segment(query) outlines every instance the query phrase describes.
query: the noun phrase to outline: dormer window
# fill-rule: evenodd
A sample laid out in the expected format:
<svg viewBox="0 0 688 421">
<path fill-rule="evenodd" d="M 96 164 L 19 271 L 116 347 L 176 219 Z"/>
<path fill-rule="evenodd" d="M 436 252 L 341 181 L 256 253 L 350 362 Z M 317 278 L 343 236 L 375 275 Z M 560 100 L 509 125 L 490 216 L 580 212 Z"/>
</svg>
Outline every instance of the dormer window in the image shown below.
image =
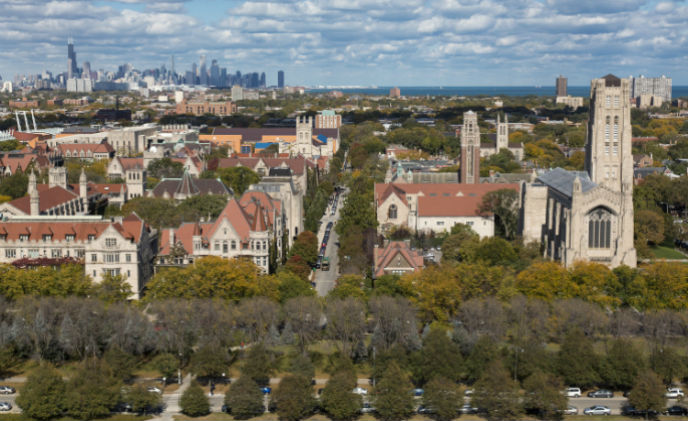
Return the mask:
<svg viewBox="0 0 688 421">
<path fill-rule="evenodd" d="M 95 240 L 95 235 L 93 234 L 89 234 L 88 236 L 88 240 L 91 241 Z"/>
<path fill-rule="evenodd" d="M 52 239 L 52 234 L 43 234 L 42 238 L 44 242 L 51 241 Z"/>
<path fill-rule="evenodd" d="M 75 239 L 75 235 L 73 234 L 68 234 L 65 236 L 65 240 L 68 241 L 74 241 Z"/>
<path fill-rule="evenodd" d="M 20 234 L 19 236 L 19 240 L 22 241 L 28 241 L 29 239 L 29 235 L 27 234 Z"/>
</svg>

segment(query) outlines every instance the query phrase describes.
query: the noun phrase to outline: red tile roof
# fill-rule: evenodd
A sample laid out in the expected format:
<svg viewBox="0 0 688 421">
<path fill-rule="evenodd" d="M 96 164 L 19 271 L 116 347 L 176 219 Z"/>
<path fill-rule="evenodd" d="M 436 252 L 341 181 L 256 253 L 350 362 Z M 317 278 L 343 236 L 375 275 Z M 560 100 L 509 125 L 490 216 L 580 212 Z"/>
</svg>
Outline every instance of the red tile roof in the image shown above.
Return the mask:
<svg viewBox="0 0 688 421">
<path fill-rule="evenodd" d="M 51 188 L 45 184 L 38 184 L 37 188 L 39 195 L 39 212 L 42 213 L 52 208 L 75 199 L 78 195 L 61 187 L 57 186 Z M 30 198 L 28 194 L 26 196 L 10 201 L 9 204 L 28 215 L 30 214 Z"/>
<path fill-rule="evenodd" d="M 379 277 L 385 274 L 385 268 L 389 267 L 395 258 L 400 262 L 401 267 L 407 267 L 412 268 L 414 272 L 424 267 L 423 256 L 417 251 L 411 250 L 408 244 L 402 241 L 391 241 L 383 249 L 377 248 L 375 250 L 375 271 L 374 276 Z"/>
<path fill-rule="evenodd" d="M 292 158 L 278 158 L 256 157 L 250 157 L 246 158 L 242 157 L 221 158 L 210 161 L 208 165 L 208 169 L 213 171 L 219 168 L 227 168 L 241 166 L 245 166 L 251 169 L 255 169 L 260 162 L 262 160 L 268 168 L 279 167 L 285 164 L 291 169 L 293 174 L 299 176 L 305 173 L 307 167 L 313 167 L 316 165 L 302 156 Z"/>
<path fill-rule="evenodd" d="M 143 223 L 134 213 L 126 218 L 123 224 L 108 221 L 88 222 L 64 222 L 60 221 L 40 222 L 16 222 L 11 220 L 0 223 L 0 235 L 7 234 L 6 240 L 15 241 L 19 240 L 19 236 L 23 234 L 29 234 L 29 241 L 42 241 L 44 235 L 52 235 L 52 241 L 64 241 L 67 235 L 75 235 L 75 241 L 87 241 L 92 234 L 97 239 L 110 226 L 117 230 L 123 237 L 138 243 L 141 237 Z M 140 224 L 135 221 L 137 218 Z"/>
</svg>

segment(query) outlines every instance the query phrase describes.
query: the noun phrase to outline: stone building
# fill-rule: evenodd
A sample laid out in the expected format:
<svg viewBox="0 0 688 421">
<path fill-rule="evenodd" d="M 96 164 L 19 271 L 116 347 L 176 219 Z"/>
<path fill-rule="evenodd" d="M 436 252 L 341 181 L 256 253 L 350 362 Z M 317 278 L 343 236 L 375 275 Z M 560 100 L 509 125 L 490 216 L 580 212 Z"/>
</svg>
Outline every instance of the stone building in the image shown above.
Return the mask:
<svg viewBox="0 0 688 421">
<path fill-rule="evenodd" d="M 463 120 L 463 124 L 461 132 L 461 152 L 460 175 L 460 183 L 465 184 L 472 184 L 479 183 L 480 175 L 479 171 L 480 157 L 480 135 L 477 117 L 476 113 L 470 110 L 464 113 Z"/>
<path fill-rule="evenodd" d="M 632 198 L 633 180 L 633 161 L 631 149 L 631 123 L 629 98 L 631 94 L 631 81 L 610 75 L 591 81 L 591 102 L 587 133 L 585 172 L 577 172 L 557 168 L 541 173 L 533 183 L 525 184 L 522 190 L 522 234 L 525 241 L 540 241 L 544 246 L 544 256 L 570 266 L 577 260 L 595 261 L 614 267 L 624 264 L 633 267 L 637 264 L 634 245 L 633 204 Z"/>
<path fill-rule="evenodd" d="M 498 153 L 503 149 L 507 149 L 514 155 L 514 159 L 519 162 L 523 160 L 524 152 L 524 148 L 522 143 L 509 141 L 509 126 L 508 115 L 505 115 L 503 121 L 498 113 L 495 126 L 496 130 L 496 133 L 490 133 L 487 135 L 488 141 L 480 144 L 480 157 L 488 157 Z"/>
</svg>

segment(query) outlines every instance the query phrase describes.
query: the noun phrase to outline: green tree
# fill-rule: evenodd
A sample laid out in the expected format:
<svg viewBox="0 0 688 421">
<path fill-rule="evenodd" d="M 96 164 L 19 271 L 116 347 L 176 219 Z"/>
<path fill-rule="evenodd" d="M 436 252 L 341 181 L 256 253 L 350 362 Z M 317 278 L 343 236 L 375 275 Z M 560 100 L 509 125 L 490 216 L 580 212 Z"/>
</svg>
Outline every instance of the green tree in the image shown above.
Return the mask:
<svg viewBox="0 0 688 421">
<path fill-rule="evenodd" d="M 13 345 L 6 345 L 0 348 L 0 378 L 5 376 L 15 367 L 19 364 L 20 360 L 17 354 L 16 349 Z"/>
<path fill-rule="evenodd" d="M 113 275 L 109 273 L 106 273 L 100 283 L 94 287 L 96 296 L 107 303 L 125 302 L 132 294 L 131 286 L 122 275 Z"/>
<path fill-rule="evenodd" d="M 460 393 L 458 385 L 453 381 L 441 376 L 436 376 L 426 384 L 423 396 L 423 403 L 425 407 L 431 410 L 431 417 L 438 421 L 449 421 L 455 418 L 461 407 L 463 399 Z"/>
<path fill-rule="evenodd" d="M 430 331 L 423 341 L 423 348 L 416 353 L 414 368 L 414 381 L 421 386 L 436 377 L 443 377 L 455 382 L 459 381 L 462 373 L 463 365 L 460 348 L 448 337 L 446 331 L 438 328 Z"/>
<path fill-rule="evenodd" d="M 213 378 L 220 377 L 224 373 L 228 371 L 230 361 L 229 360 L 229 356 L 226 350 L 218 346 L 206 345 L 199 348 L 191 357 L 191 369 L 193 373 L 200 377 L 209 377 Z"/>
<path fill-rule="evenodd" d="M 683 377 L 686 372 L 686 364 L 678 353 L 674 348 L 669 346 L 661 347 L 657 346 L 652 351 L 650 358 L 650 366 L 655 373 L 662 379 L 665 384 L 672 384 L 674 379 Z"/>
<path fill-rule="evenodd" d="M 291 298 L 302 296 L 311 296 L 316 294 L 314 290 L 309 282 L 285 267 L 284 269 L 279 271 L 275 276 L 278 287 L 280 301 L 284 302 Z"/>
<path fill-rule="evenodd" d="M 635 233 L 639 240 L 643 240 L 656 245 L 663 242 L 665 233 L 664 219 L 661 213 L 651 210 L 639 210 L 635 212 L 634 219 L 634 223 Z"/>
<path fill-rule="evenodd" d="M 479 240 L 479 235 L 473 231 L 471 227 L 465 224 L 455 224 L 452 228 L 450 235 L 446 237 L 442 244 L 442 261 L 464 261 Z"/>
<path fill-rule="evenodd" d="M 129 380 L 132 376 L 133 371 L 136 366 L 136 360 L 134 356 L 124 351 L 118 346 L 114 345 L 109 347 L 102 357 L 112 371 L 113 376 L 123 381 Z"/>
<path fill-rule="evenodd" d="M 497 233 L 507 239 L 513 239 L 516 234 L 518 223 L 518 208 L 519 196 L 518 192 L 512 189 L 502 189 L 493 191 L 484 195 L 482 201 L 478 207 L 478 213 L 482 215 L 495 215 L 495 224 L 497 228 Z"/>
<path fill-rule="evenodd" d="M 42 363 L 39 367 L 32 371 L 25 384 L 16 400 L 17 405 L 21 408 L 24 414 L 34 419 L 41 420 L 46 420 L 59 417 L 64 413 L 66 402 L 66 387 L 61 375 L 54 367 L 46 363 Z"/>
<path fill-rule="evenodd" d="M 484 371 L 490 366 L 492 362 L 498 359 L 497 350 L 498 352 L 496 345 L 492 339 L 485 334 L 478 339 L 470 353 L 466 359 L 464 364 L 467 382 L 470 384 L 475 382 L 483 377 Z"/>
<path fill-rule="evenodd" d="M 180 178 L 184 172 L 183 164 L 173 161 L 168 157 L 157 159 L 150 162 L 148 166 L 148 175 L 157 179 L 168 178 Z"/>
<path fill-rule="evenodd" d="M 386 364 L 386 368 L 375 387 L 373 396 L 374 404 L 378 414 L 378 418 L 383 421 L 395 421 L 407 419 L 413 414 L 413 402 L 412 391 L 413 387 L 406 374 L 400 368 L 394 360 Z"/>
<path fill-rule="evenodd" d="M 121 381 L 114 377 L 109 366 L 101 361 L 90 359 L 81 363 L 80 368 L 67 384 L 65 400 L 65 407 L 68 414 L 79 419 L 90 420 L 96 418 L 101 418 L 110 414 L 112 408 L 118 403 L 120 396 Z"/>
<path fill-rule="evenodd" d="M 261 341 L 250 347 L 247 354 L 241 370 L 242 375 L 246 376 L 256 382 L 259 386 L 263 387 L 269 384 L 270 377 L 274 370 L 274 365 L 272 357 Z"/>
<path fill-rule="evenodd" d="M 260 176 L 249 168 L 247 167 L 232 167 L 228 168 L 221 168 L 216 171 L 219 177 L 225 185 L 229 186 L 237 197 L 241 196 L 248 188 L 250 185 L 258 183 L 260 180 Z"/>
<path fill-rule="evenodd" d="M 2 183 L 0 183 L 0 195 L 12 197 L 10 198 L 15 199 L 25 196 L 27 192 L 28 184 L 28 174 L 21 171 L 16 171 L 15 173 L 9 176 L 2 179 Z"/>
<path fill-rule="evenodd" d="M 524 407 L 528 412 L 537 414 L 538 418 L 545 420 L 560 420 L 563 416 L 563 410 L 566 409 L 568 398 L 561 393 L 564 387 L 561 379 L 540 371 L 536 371 L 524 381 L 523 385 L 525 392 Z"/>
<path fill-rule="evenodd" d="M 182 394 L 179 402 L 182 413 L 189 416 L 194 417 L 206 415 L 210 412 L 210 404 L 208 399 L 200 385 L 195 380 L 190 385 Z"/>
<path fill-rule="evenodd" d="M 665 388 L 657 374 L 650 370 L 647 370 L 640 373 L 636 380 L 628 398 L 629 404 L 638 410 L 643 411 L 655 411 L 660 412 L 664 410 L 666 405 Z"/>
<path fill-rule="evenodd" d="M 142 384 L 137 384 L 127 389 L 126 389 L 123 397 L 128 404 L 131 405 L 132 412 L 139 413 L 143 413 L 154 412 L 156 409 L 161 407 L 163 403 L 161 394 L 147 390 L 146 386 Z"/>
<path fill-rule="evenodd" d="M 20 150 L 22 149 L 23 145 L 22 143 L 15 139 L 9 139 L 11 140 L 1 141 L 0 144 L 0 151 L 4 151 L 6 152 Z"/>
<path fill-rule="evenodd" d="M 242 374 L 237 381 L 231 384 L 229 391 L 225 396 L 224 402 L 230 409 L 234 419 L 247 419 L 261 415 L 264 411 L 263 398 L 260 388 L 257 383 L 247 376 Z"/>
<path fill-rule="evenodd" d="M 310 231 L 303 231 L 298 235 L 289 251 L 289 256 L 299 255 L 305 261 L 310 265 L 314 265 L 318 256 L 318 240 L 316 235 Z"/>
<path fill-rule="evenodd" d="M 645 368 L 645 359 L 642 352 L 629 339 L 616 339 L 611 344 L 608 350 L 602 366 L 602 376 L 606 385 L 615 390 L 630 390 L 634 383 L 638 375 Z"/>
<path fill-rule="evenodd" d="M 557 367 L 558 371 L 568 385 L 582 387 L 588 387 L 597 384 L 600 380 L 595 364 L 597 358 L 594 352 L 591 341 L 578 329 L 573 329 L 565 335 L 557 359 Z"/>
<path fill-rule="evenodd" d="M 332 419 L 336 421 L 346 421 L 355 419 L 359 414 L 362 404 L 362 397 L 352 392 L 353 388 L 356 387 L 356 380 L 355 375 L 352 376 L 350 371 L 341 371 L 335 373 L 328 381 L 323 391 L 320 401 L 322 408 L 328 415 Z"/>
<path fill-rule="evenodd" d="M 475 384 L 472 400 L 472 404 L 476 407 L 486 409 L 486 417 L 488 421 L 518 419 L 522 413 L 522 406 L 519 401 L 518 390 L 518 385 L 511 377 L 500 361 L 494 360 L 487 368 L 480 379 Z"/>
<path fill-rule="evenodd" d="M 179 358 L 169 353 L 163 353 L 156 356 L 153 360 L 151 365 L 160 373 L 163 378 L 169 379 L 177 375 L 179 370 L 180 364 Z"/>
<path fill-rule="evenodd" d="M 310 379 L 299 375 L 287 374 L 281 380 L 273 395 L 277 410 L 280 420 L 293 421 L 298 421 L 312 414 L 315 407 L 315 403 Z"/>
<path fill-rule="evenodd" d="M 292 357 L 289 368 L 289 372 L 293 374 L 305 377 L 311 380 L 315 375 L 315 369 L 310 357 L 305 353 L 301 353 L 299 352 Z"/>
</svg>

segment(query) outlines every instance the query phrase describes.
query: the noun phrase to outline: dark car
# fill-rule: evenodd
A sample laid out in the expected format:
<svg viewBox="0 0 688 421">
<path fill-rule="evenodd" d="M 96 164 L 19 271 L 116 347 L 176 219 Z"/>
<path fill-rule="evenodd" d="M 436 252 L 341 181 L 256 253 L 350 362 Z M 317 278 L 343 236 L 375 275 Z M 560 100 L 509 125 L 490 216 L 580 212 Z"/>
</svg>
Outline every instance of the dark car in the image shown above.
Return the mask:
<svg viewBox="0 0 688 421">
<path fill-rule="evenodd" d="M 612 398 L 613 396 L 613 392 L 609 390 L 603 389 L 598 389 L 600 390 L 593 391 L 588 393 L 587 396 L 593 398 Z"/>
<path fill-rule="evenodd" d="M 665 410 L 664 412 L 666 415 L 679 416 L 687 416 L 688 414 L 688 408 L 678 405 L 673 405 Z"/>
<path fill-rule="evenodd" d="M 659 411 L 649 410 L 650 411 L 645 410 L 641 410 L 637 409 L 629 405 L 627 405 L 621 408 L 621 414 L 626 416 L 630 416 L 648 418 L 655 418 L 659 415 Z"/>
</svg>

